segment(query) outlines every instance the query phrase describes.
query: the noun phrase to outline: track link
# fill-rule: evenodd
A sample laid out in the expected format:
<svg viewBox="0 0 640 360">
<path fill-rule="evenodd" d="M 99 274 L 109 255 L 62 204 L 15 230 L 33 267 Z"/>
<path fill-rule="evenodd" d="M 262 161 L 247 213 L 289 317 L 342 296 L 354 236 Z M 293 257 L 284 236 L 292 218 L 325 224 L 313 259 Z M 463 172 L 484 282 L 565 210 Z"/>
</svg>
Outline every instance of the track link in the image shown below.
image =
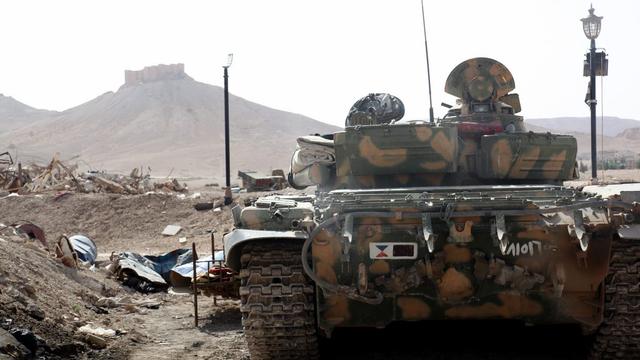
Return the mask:
<svg viewBox="0 0 640 360">
<path fill-rule="evenodd" d="M 605 298 L 604 321 L 595 336 L 591 354 L 592 359 L 640 359 L 640 245 L 638 241 L 617 238 L 613 240 L 612 256 L 609 273 L 605 281 Z"/>
<path fill-rule="evenodd" d="M 314 286 L 304 273 L 301 263 L 301 249 L 302 245 L 288 241 L 273 241 L 259 244 L 249 244 L 243 249 L 241 257 L 241 285 L 240 289 L 242 318 L 245 336 L 252 359 L 315 359 L 319 356 L 318 343 L 314 313 Z"/>
</svg>

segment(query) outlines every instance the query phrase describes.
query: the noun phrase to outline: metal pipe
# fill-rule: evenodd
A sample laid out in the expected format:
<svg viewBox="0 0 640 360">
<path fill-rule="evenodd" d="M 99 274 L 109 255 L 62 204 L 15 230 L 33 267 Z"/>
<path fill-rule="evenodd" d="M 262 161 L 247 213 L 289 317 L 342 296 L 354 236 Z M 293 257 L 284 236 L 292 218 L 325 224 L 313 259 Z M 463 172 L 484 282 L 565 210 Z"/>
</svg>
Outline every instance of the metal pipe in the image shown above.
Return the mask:
<svg viewBox="0 0 640 360">
<path fill-rule="evenodd" d="M 197 292 L 198 292 L 197 288 L 196 273 L 197 273 L 196 269 L 196 260 L 197 256 L 196 251 L 196 246 L 195 242 L 193 243 L 192 244 L 192 251 L 193 271 L 192 282 L 193 282 L 192 286 L 194 295 L 194 319 L 195 327 L 198 327 L 198 305 Z"/>
<path fill-rule="evenodd" d="M 213 266 L 214 268 L 216 263 L 215 258 L 215 236 L 213 230 L 211 233 L 211 248 L 212 258 L 211 263 L 208 263 L 207 270 L 207 279 L 209 279 L 209 272 Z M 213 297 L 214 306 L 217 306 L 217 296 L 214 292 Z M 220 283 L 222 278 L 222 273 L 220 273 Z M 220 271 L 222 271 L 222 266 L 220 266 Z"/>
</svg>

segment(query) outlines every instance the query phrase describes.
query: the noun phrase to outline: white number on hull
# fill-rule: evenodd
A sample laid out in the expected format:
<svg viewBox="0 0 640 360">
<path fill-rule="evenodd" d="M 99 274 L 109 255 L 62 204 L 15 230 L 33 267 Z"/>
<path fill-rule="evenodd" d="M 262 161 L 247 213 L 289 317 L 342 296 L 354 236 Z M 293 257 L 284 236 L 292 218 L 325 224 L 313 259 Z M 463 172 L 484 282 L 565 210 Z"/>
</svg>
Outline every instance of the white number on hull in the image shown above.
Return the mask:
<svg viewBox="0 0 640 360">
<path fill-rule="evenodd" d="M 542 253 L 542 246 L 541 241 L 533 240 L 526 243 L 512 243 L 508 245 L 505 255 L 512 256 L 516 256 L 525 255 L 534 256 Z"/>
</svg>

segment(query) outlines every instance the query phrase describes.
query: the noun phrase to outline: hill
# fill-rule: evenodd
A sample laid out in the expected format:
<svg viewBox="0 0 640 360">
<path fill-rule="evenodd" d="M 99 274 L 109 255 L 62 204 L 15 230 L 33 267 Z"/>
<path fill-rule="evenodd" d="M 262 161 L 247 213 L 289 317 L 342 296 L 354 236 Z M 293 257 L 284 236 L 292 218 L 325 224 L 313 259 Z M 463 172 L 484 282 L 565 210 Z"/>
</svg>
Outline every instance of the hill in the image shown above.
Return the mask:
<svg viewBox="0 0 640 360">
<path fill-rule="evenodd" d="M 55 115 L 56 112 L 44 110 L 36 109 L 20 102 L 11 97 L 0 94 L 0 133 L 3 133 L 7 131 L 32 124 Z"/>
<path fill-rule="evenodd" d="M 549 129 L 550 131 L 563 133 L 574 132 L 590 133 L 590 118 L 586 117 L 558 117 L 556 118 L 530 119 L 525 119 L 526 123 L 532 125 Z M 626 119 L 615 117 L 604 116 L 604 136 L 615 136 L 630 128 L 640 127 L 640 121 L 632 119 Z M 599 134 L 601 127 L 601 119 L 599 115 L 597 118 L 597 131 Z"/>
<path fill-rule="evenodd" d="M 600 132 L 600 125 L 597 126 L 597 144 L 598 158 L 604 147 L 605 158 L 626 157 L 633 157 L 640 152 L 640 127 L 632 127 L 621 129 L 625 126 L 639 125 L 640 121 L 628 119 L 623 119 L 622 124 L 618 128 L 623 130 L 619 133 L 611 130 L 607 131 L 607 126 L 605 126 L 604 137 Z M 548 132 L 571 135 L 576 138 L 578 146 L 578 158 L 585 160 L 590 159 L 591 143 L 590 124 L 586 124 L 584 128 L 580 129 L 575 125 L 581 122 L 577 121 L 563 127 L 561 123 L 556 123 L 550 119 L 542 119 L 550 121 L 539 121 L 541 119 L 524 120 L 528 130 L 536 132 Z M 605 118 L 605 123 L 610 120 L 619 118 Z M 542 123 L 551 127 L 537 125 Z M 571 118 L 556 118 L 559 119 L 573 119 Z"/>
<path fill-rule="evenodd" d="M 78 157 L 95 169 L 126 172 L 137 166 L 151 167 L 153 175 L 161 176 L 171 172 L 175 176 L 205 176 L 222 178 L 224 174 L 224 112 L 222 88 L 195 81 L 177 68 L 179 64 L 147 68 L 137 72 L 126 71 L 126 82 L 117 92 L 108 92 L 86 103 L 62 112 L 42 121 L 0 135 L 0 144 L 10 144 L 18 150 L 23 159 L 33 159 L 44 161 L 59 151 L 62 158 Z M 234 172 L 239 169 L 250 169 L 268 171 L 273 168 L 287 168 L 298 136 L 314 133 L 326 133 L 337 131 L 336 127 L 300 115 L 273 109 L 230 94 L 231 165 Z"/>
</svg>

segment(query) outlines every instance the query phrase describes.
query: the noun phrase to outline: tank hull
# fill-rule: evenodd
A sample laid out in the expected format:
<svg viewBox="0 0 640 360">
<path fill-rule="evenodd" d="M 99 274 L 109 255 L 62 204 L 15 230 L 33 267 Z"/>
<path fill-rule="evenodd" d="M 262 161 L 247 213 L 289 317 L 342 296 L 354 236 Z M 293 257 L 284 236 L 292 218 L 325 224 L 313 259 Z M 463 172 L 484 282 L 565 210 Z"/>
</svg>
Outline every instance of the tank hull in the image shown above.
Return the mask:
<svg viewBox="0 0 640 360">
<path fill-rule="evenodd" d="M 317 309 L 320 329 L 330 332 L 335 326 L 383 327 L 394 321 L 462 319 L 519 319 L 533 324 L 552 323 L 578 323 L 593 329 L 603 320 L 602 284 L 608 271 L 614 227 L 607 215 L 606 204 L 578 191 L 555 186 L 485 186 L 481 187 L 455 187 L 334 191 L 315 203 L 327 219 L 312 232 L 310 243 L 314 275 L 319 281 Z M 327 285 L 350 284 L 350 291 L 333 291 Z M 561 206 L 557 200 L 569 197 L 573 199 Z"/>
</svg>

